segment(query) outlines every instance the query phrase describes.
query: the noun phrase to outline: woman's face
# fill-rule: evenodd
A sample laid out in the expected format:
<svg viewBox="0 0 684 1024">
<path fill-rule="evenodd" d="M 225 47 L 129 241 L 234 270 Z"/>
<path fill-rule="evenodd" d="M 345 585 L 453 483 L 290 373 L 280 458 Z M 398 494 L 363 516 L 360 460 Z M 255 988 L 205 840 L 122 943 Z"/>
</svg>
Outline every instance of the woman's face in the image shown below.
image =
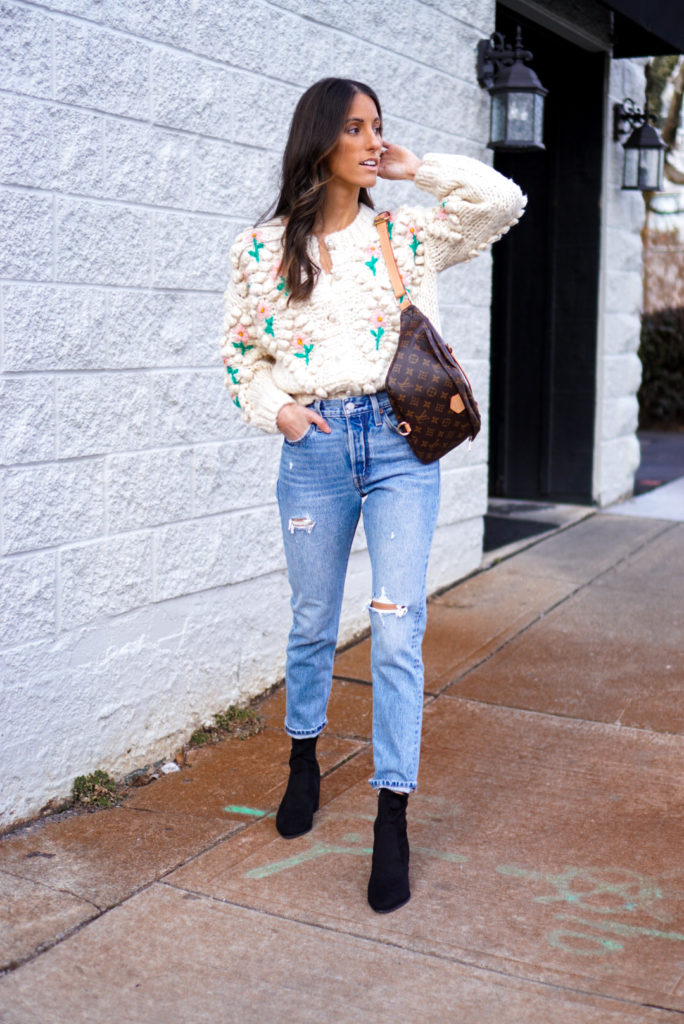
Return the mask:
<svg viewBox="0 0 684 1024">
<path fill-rule="evenodd" d="M 332 178 L 356 188 L 371 188 L 376 182 L 382 148 L 382 128 L 377 109 L 373 100 L 364 93 L 356 93 L 348 110 L 344 126 L 337 143 L 327 160 L 329 172 Z"/>
</svg>

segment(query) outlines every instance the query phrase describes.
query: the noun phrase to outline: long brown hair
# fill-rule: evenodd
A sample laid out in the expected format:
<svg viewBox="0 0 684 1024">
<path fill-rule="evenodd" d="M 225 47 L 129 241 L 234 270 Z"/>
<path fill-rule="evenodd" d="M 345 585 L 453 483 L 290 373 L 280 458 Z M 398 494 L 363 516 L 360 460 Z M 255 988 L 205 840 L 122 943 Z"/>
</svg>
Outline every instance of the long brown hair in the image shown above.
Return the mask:
<svg viewBox="0 0 684 1024">
<path fill-rule="evenodd" d="M 283 256 L 281 271 L 286 280 L 291 299 L 304 300 L 310 296 L 320 270 L 307 253 L 307 238 L 313 229 L 317 214 L 323 208 L 326 198 L 328 171 L 326 159 L 337 143 L 354 96 L 362 92 L 373 100 L 381 120 L 381 108 L 375 92 L 368 85 L 349 79 L 330 77 L 316 82 L 300 98 L 294 112 L 282 164 L 281 190 L 273 216 L 288 218 L 283 239 Z M 373 209 L 373 204 L 369 192 L 362 187 L 358 200 Z"/>
</svg>

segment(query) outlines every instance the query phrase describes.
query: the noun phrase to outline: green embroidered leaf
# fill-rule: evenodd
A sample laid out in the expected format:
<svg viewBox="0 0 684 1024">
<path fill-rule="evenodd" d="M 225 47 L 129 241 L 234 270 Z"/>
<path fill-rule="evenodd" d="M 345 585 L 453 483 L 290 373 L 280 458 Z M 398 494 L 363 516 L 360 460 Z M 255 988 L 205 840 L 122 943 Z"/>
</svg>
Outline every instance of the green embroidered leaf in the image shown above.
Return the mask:
<svg viewBox="0 0 684 1024">
<path fill-rule="evenodd" d="M 365 264 L 372 272 L 375 277 L 376 274 L 376 265 L 378 261 L 378 256 L 374 256 L 369 260 Z"/>
<path fill-rule="evenodd" d="M 238 369 L 228 366 L 226 366 L 227 373 L 231 378 L 233 384 L 239 384 L 238 375 Z"/>
<path fill-rule="evenodd" d="M 260 257 L 259 250 L 264 247 L 264 243 L 259 242 L 255 236 L 253 236 L 253 249 L 248 250 L 248 254 L 252 256 L 257 262 L 260 262 Z"/>
<path fill-rule="evenodd" d="M 273 327 L 274 315 L 264 318 L 264 333 L 274 337 L 274 331 Z"/>
<path fill-rule="evenodd" d="M 309 358 L 310 354 L 314 347 L 312 343 L 310 344 L 304 344 L 301 351 L 295 352 L 295 357 L 305 359 L 306 365 L 309 366 Z"/>
<path fill-rule="evenodd" d="M 380 349 L 379 348 L 380 341 L 384 334 L 385 333 L 384 328 L 380 327 L 376 330 L 371 329 L 371 334 L 376 340 L 376 350 Z"/>
<path fill-rule="evenodd" d="M 244 356 L 247 351 L 254 348 L 252 344 L 247 345 L 242 342 L 232 342 L 233 346 L 240 354 Z"/>
<path fill-rule="evenodd" d="M 410 245 L 410 249 L 411 247 L 413 253 L 414 261 L 415 262 L 417 250 L 421 244 L 416 234 L 414 232 Z"/>
</svg>

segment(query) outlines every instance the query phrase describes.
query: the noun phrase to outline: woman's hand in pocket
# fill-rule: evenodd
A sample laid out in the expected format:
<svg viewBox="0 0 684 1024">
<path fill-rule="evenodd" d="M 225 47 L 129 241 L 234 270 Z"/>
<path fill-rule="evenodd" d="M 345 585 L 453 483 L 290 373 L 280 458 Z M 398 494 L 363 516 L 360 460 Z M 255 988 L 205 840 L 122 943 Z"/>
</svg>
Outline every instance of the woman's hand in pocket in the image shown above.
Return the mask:
<svg viewBox="0 0 684 1024">
<path fill-rule="evenodd" d="M 289 442 L 295 442 L 302 439 L 307 432 L 311 423 L 315 424 L 318 429 L 325 433 L 330 433 L 331 429 L 326 420 L 312 408 L 303 406 L 293 402 L 283 405 L 277 415 L 276 424 L 279 430 Z"/>
</svg>

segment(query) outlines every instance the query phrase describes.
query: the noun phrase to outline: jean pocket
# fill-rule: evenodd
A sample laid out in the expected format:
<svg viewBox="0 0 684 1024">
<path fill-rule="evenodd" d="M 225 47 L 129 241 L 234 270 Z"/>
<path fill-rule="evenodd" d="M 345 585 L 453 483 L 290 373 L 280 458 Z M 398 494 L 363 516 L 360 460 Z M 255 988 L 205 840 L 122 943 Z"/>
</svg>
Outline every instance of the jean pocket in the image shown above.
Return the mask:
<svg viewBox="0 0 684 1024">
<path fill-rule="evenodd" d="M 300 445 L 308 439 L 316 428 L 315 423 L 310 423 L 309 426 L 305 432 L 301 437 L 294 440 L 290 440 L 283 435 L 284 442 L 286 445 L 295 447 Z"/>
</svg>

